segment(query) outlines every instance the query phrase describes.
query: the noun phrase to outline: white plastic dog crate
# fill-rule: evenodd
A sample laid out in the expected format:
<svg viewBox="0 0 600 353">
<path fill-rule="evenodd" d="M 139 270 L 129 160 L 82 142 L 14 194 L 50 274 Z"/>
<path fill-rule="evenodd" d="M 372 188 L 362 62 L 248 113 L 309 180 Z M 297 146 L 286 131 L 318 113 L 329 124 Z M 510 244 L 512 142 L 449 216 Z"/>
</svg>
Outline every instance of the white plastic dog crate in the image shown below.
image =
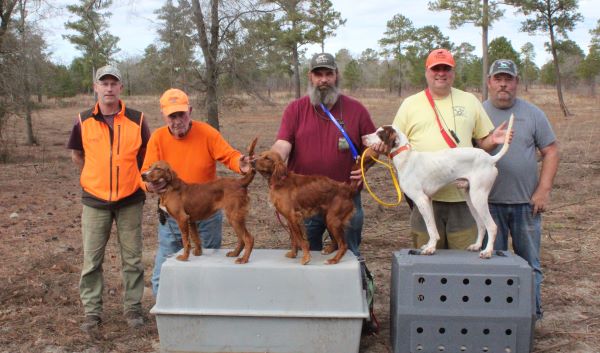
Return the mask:
<svg viewBox="0 0 600 353">
<path fill-rule="evenodd" d="M 402 250 L 393 254 L 390 306 L 391 330 L 391 339 L 394 353 L 438 353 L 442 352 L 463 353 L 529 353 L 533 343 L 535 304 L 532 269 L 523 259 L 509 252 L 495 252 L 491 259 L 480 259 L 478 252 L 451 250 L 439 250 L 432 256 L 417 255 L 411 250 Z"/>
<path fill-rule="evenodd" d="M 242 265 L 234 264 L 234 258 L 225 257 L 226 250 L 203 249 L 203 256 L 190 256 L 189 261 L 183 262 L 170 258 L 163 264 L 157 301 L 151 312 L 156 315 L 161 348 L 162 352 L 214 352 L 345 353 L 358 352 L 363 318 L 368 318 L 368 310 L 361 284 L 360 264 L 349 251 L 338 265 L 324 265 L 324 260 L 330 257 L 311 251 L 312 261 L 304 266 L 299 263 L 300 257 L 291 260 L 283 255 L 287 251 L 256 249 L 252 252 L 249 263 Z"/>
</svg>

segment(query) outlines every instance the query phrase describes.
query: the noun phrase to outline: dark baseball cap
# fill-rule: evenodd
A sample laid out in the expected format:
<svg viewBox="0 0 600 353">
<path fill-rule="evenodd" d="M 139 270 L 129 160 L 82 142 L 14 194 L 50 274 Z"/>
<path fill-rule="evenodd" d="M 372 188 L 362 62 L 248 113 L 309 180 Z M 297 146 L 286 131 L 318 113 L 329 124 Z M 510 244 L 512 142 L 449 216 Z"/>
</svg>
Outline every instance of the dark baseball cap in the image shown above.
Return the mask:
<svg viewBox="0 0 600 353">
<path fill-rule="evenodd" d="M 328 53 L 316 53 L 312 58 L 310 62 L 309 68 L 311 72 L 312 71 L 318 68 L 325 68 L 333 70 L 336 70 L 337 68 L 334 57 Z"/>
<path fill-rule="evenodd" d="M 512 60 L 506 59 L 499 59 L 494 61 L 490 67 L 489 72 L 489 76 L 493 76 L 500 73 L 505 73 L 515 77 L 518 75 L 518 71 L 516 65 Z"/>
</svg>

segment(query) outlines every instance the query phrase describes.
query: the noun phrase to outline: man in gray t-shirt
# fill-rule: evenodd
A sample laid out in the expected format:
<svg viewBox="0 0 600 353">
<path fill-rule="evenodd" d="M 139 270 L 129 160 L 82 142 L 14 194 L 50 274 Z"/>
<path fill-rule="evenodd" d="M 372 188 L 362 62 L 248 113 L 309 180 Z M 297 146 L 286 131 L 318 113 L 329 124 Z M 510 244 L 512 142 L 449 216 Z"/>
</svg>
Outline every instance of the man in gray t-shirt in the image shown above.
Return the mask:
<svg viewBox="0 0 600 353">
<path fill-rule="evenodd" d="M 510 232 L 515 253 L 525 259 L 533 269 L 535 277 L 536 315 L 539 320 L 542 316 L 540 286 L 543 279 L 540 262 L 541 222 L 541 213 L 545 211 L 549 202 L 550 194 L 559 163 L 559 155 L 556 137 L 544 112 L 532 104 L 516 97 L 519 80 L 515 63 L 511 60 L 499 59 L 491 65 L 487 82 L 490 98 L 483 103 L 484 108 L 496 127 L 514 114 L 515 118 L 513 127 L 514 133 L 510 148 L 507 153 L 497 164 L 499 173 L 489 197 L 490 212 L 499 229 L 494 246 L 495 250 L 508 250 L 508 235 Z M 537 150 L 542 156 L 541 171 L 538 177 Z M 499 147 L 492 154 L 498 153 Z"/>
</svg>

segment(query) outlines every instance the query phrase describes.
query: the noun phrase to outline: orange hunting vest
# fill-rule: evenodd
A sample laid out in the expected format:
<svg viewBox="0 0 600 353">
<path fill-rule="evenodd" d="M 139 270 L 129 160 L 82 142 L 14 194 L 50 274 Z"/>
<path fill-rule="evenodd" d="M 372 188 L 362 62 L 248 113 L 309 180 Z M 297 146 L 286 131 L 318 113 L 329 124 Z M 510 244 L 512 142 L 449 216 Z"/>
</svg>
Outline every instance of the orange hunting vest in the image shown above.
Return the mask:
<svg viewBox="0 0 600 353">
<path fill-rule="evenodd" d="M 85 162 L 80 179 L 84 192 L 90 194 L 94 197 L 111 203 L 121 200 L 135 193 L 140 187 L 140 174 L 137 162 L 137 155 L 142 144 L 142 129 L 143 113 L 135 110 L 126 108 L 124 102 L 120 101 L 121 109 L 115 116 L 112 131 L 103 118 L 97 102 L 94 108 L 79 114 Z"/>
</svg>

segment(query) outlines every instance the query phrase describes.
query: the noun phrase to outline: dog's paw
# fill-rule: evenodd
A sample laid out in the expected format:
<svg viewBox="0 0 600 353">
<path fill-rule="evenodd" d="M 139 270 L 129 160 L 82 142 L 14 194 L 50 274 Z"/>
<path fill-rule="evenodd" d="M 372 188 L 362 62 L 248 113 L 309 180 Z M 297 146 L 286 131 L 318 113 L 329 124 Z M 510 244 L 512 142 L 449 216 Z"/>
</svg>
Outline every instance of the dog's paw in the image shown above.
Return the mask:
<svg viewBox="0 0 600 353">
<path fill-rule="evenodd" d="M 326 255 L 328 255 L 332 253 L 337 250 L 337 246 L 333 243 L 327 243 L 323 249 L 322 248 L 321 254 Z"/>
<path fill-rule="evenodd" d="M 297 257 L 297 253 L 298 252 L 290 250 L 292 251 L 288 251 L 285 255 L 286 257 L 291 258 L 295 258 Z"/>
<path fill-rule="evenodd" d="M 304 255 L 300 263 L 303 265 L 305 265 L 309 263 L 311 259 L 310 255 Z"/>
<path fill-rule="evenodd" d="M 435 246 L 428 246 L 426 245 L 421 248 L 421 255 L 431 255 L 435 254 L 436 248 Z"/>
<path fill-rule="evenodd" d="M 202 249 L 200 248 L 194 248 L 193 253 L 194 256 L 201 256 L 202 254 Z"/>
<path fill-rule="evenodd" d="M 226 253 L 226 257 L 236 257 L 240 254 L 235 252 L 235 251 L 230 251 Z M 236 262 L 237 264 L 237 261 Z"/>
<path fill-rule="evenodd" d="M 244 257 L 239 257 L 241 258 L 237 258 L 235 261 L 236 264 L 245 264 L 249 261 L 248 260 L 243 258 Z"/>
<path fill-rule="evenodd" d="M 481 245 L 480 245 L 476 243 L 471 245 L 466 249 L 469 251 L 476 252 L 481 250 Z M 491 257 L 491 254 L 490 255 Z"/>
<path fill-rule="evenodd" d="M 330 265 L 337 264 L 339 261 L 334 258 L 330 259 L 329 259 L 323 262 L 327 265 Z"/>
<path fill-rule="evenodd" d="M 483 259 L 490 259 L 492 256 L 492 250 L 483 250 L 482 252 L 481 250 L 479 257 Z"/>
<path fill-rule="evenodd" d="M 182 261 L 186 261 L 188 260 L 188 256 L 187 256 L 183 254 L 179 255 L 176 258 L 177 260 Z"/>
</svg>

